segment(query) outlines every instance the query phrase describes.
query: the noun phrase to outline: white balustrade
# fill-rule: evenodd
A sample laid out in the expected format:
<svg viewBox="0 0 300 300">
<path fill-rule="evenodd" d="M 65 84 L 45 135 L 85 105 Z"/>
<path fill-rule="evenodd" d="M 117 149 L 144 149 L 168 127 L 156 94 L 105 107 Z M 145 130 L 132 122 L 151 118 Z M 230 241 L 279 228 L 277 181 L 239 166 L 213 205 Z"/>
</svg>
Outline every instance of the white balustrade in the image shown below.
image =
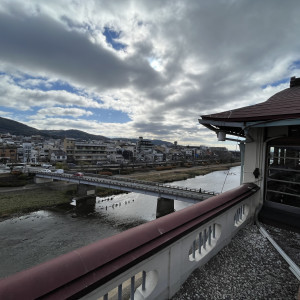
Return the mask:
<svg viewBox="0 0 300 300">
<path fill-rule="evenodd" d="M 83 297 L 83 299 L 101 299 L 106 300 L 119 299 L 141 300 L 148 299 L 168 299 L 172 297 L 192 272 L 197 268 L 203 265 L 229 243 L 238 230 L 253 219 L 257 200 L 255 194 L 230 208 L 216 217 L 206 222 L 188 234 L 175 241 L 165 248 L 152 256 L 147 258 L 130 269 L 112 279 L 89 294 Z"/>
</svg>

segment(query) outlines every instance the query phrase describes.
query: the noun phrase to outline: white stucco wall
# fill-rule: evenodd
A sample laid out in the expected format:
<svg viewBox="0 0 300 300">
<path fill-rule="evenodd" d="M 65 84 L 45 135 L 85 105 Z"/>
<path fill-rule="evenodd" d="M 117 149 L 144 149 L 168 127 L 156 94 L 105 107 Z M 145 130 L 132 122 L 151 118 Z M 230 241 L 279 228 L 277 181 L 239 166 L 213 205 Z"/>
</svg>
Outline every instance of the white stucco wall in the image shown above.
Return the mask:
<svg viewBox="0 0 300 300">
<path fill-rule="evenodd" d="M 265 132 L 264 128 L 252 128 L 249 133 L 253 141 L 249 142 L 246 142 L 245 147 L 244 171 L 243 183 L 249 182 L 253 182 L 259 186 L 261 190 L 257 194 L 257 201 L 261 203 L 263 202 L 264 179 L 265 169 L 265 163 L 266 143 L 264 142 L 265 136 Z M 260 169 L 259 170 L 259 175 L 256 179 L 253 173 L 256 168 Z"/>
<path fill-rule="evenodd" d="M 267 142 L 275 138 L 283 137 L 288 135 L 288 126 L 276 126 L 272 127 L 250 128 L 249 133 L 253 140 L 253 142 L 247 142 L 245 145 L 244 175 L 243 182 L 253 182 L 257 184 L 261 189 L 259 193 L 257 193 L 259 196 L 259 201 L 262 203 L 264 195 L 264 186 L 265 172 L 266 160 Z M 253 173 L 256 168 L 258 168 L 260 173 L 259 177 L 256 179 Z"/>
</svg>

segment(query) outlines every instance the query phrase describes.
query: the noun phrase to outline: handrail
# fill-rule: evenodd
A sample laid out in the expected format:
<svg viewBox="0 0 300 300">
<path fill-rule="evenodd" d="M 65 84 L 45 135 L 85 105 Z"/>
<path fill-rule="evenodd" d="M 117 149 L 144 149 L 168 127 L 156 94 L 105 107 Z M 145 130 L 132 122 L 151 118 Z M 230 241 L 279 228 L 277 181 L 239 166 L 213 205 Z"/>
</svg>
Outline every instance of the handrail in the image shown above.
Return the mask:
<svg viewBox="0 0 300 300">
<path fill-rule="evenodd" d="M 255 193 L 259 189 L 254 183 L 249 183 L 219 195 L 212 197 L 207 200 L 142 225 L 136 227 L 63 255 L 32 268 L 21 272 L 4 279 L 0 280 L 0 299 L 30 299 L 42 297 L 56 299 L 66 298 L 85 294 L 138 263 L 151 256 L 209 220 Z"/>
<path fill-rule="evenodd" d="M 170 185 L 167 186 L 159 183 L 155 183 L 151 182 L 138 180 L 126 179 L 119 177 L 101 175 L 97 176 L 85 176 L 78 178 L 66 173 L 62 174 L 55 173 L 49 174 L 48 172 L 38 171 L 34 171 L 35 174 L 40 175 L 48 176 L 52 178 L 59 178 L 61 179 L 65 178 L 69 180 L 72 179 L 83 180 L 87 182 L 91 182 L 114 185 L 116 187 L 122 187 L 135 188 L 127 184 L 123 184 L 122 182 L 130 182 L 136 184 L 144 185 L 148 186 L 151 192 L 151 187 L 155 188 L 156 187 L 166 189 L 157 191 L 165 191 L 169 194 L 185 197 L 186 195 L 180 191 L 190 192 L 195 194 L 190 194 L 188 198 L 198 200 L 200 200 L 200 197 L 198 197 L 198 193 L 196 189 L 192 189 L 187 187 L 174 186 Z M 214 192 L 202 190 L 200 188 L 201 194 L 210 195 L 214 195 L 219 194 Z M 147 188 L 140 186 L 136 190 L 147 190 Z M 98 181 L 102 179 L 105 181 Z"/>
<path fill-rule="evenodd" d="M 199 193 L 195 190 L 183 187 L 173 186 L 167 186 L 160 184 L 153 184 L 146 181 L 129 181 L 135 184 L 134 186 L 129 184 L 128 180 L 119 180 L 119 178 L 109 176 L 103 177 L 93 177 L 87 176 L 79 177 L 75 177 L 69 174 L 58 174 L 54 173 L 50 174 L 47 172 L 35 171 L 35 174 L 45 176 L 43 177 L 49 178 L 72 181 L 76 180 L 80 183 L 84 183 L 88 184 L 93 183 L 101 185 L 110 185 L 115 188 L 128 191 L 129 190 L 134 190 L 139 191 L 143 190 L 153 192 L 160 194 L 163 193 L 165 197 L 172 195 L 191 200 L 196 200 L 200 201 L 204 199 L 203 195 L 214 195 L 218 193 L 201 190 L 200 189 Z"/>
</svg>

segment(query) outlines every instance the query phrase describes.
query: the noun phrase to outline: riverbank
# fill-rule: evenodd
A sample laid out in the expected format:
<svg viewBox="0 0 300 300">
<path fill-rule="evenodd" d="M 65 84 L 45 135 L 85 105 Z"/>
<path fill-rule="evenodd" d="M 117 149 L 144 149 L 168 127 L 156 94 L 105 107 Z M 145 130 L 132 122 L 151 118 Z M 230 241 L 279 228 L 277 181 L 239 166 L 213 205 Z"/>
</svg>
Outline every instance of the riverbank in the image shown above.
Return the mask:
<svg viewBox="0 0 300 300">
<path fill-rule="evenodd" d="M 122 177 L 125 177 L 138 180 L 142 180 L 162 183 L 166 183 L 176 181 L 184 180 L 198 176 L 202 176 L 212 172 L 217 171 L 227 170 L 233 167 L 241 165 L 238 161 L 237 163 L 217 164 L 213 165 L 195 166 L 188 168 L 177 168 L 169 170 L 162 170 L 160 171 L 152 170 L 146 173 L 144 172 L 139 172 L 129 175 L 122 175 Z"/>
<path fill-rule="evenodd" d="M 31 184 L 21 187 L 12 187 L 0 188 L 0 220 L 9 218 L 15 215 L 19 215 L 47 208 L 70 203 L 76 192 L 76 185 L 60 182 L 51 182 L 53 183 L 41 184 Z M 139 172 L 129 175 L 120 175 L 124 177 L 141 180 L 164 183 L 183 180 L 201 175 L 204 175 L 215 171 L 226 170 L 234 166 L 240 165 L 236 163 L 234 164 L 225 164 L 201 166 L 196 166 L 188 168 L 179 168 L 168 170 L 159 170 L 161 171 L 152 170 L 146 173 L 144 172 Z M 125 192 L 111 189 L 97 188 L 96 195 L 100 197 L 105 197 L 119 194 Z"/>
<path fill-rule="evenodd" d="M 10 217 L 13 215 L 20 215 L 42 209 L 44 209 L 62 204 L 69 203 L 76 189 L 76 185 L 64 183 L 56 182 L 44 184 L 31 184 L 26 186 L 20 187 L 0 188 L 0 218 L 5 219 Z"/>
<path fill-rule="evenodd" d="M 0 221 L 16 215 L 20 215 L 65 204 L 69 204 L 76 194 L 77 185 L 63 182 L 50 182 L 52 183 L 40 184 L 31 184 L 21 187 L 12 187 L 0 188 Z M 103 197 L 121 194 L 123 191 L 105 188 L 96 188 L 96 196 Z"/>
</svg>

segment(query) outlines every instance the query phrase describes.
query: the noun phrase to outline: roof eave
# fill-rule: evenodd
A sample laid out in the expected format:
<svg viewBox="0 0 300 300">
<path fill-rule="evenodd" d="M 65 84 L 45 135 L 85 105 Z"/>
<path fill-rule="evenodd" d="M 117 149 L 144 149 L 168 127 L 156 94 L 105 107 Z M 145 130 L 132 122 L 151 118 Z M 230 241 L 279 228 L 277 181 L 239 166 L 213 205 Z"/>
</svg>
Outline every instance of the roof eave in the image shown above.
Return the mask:
<svg viewBox="0 0 300 300">
<path fill-rule="evenodd" d="M 211 130 L 217 132 L 222 131 L 228 134 L 240 137 L 245 137 L 245 133 L 244 130 L 249 128 L 270 127 L 287 126 L 291 126 L 300 125 L 300 118 L 296 118 L 292 119 L 272 120 L 259 121 L 253 122 L 235 122 L 227 120 L 216 120 L 202 119 L 198 119 L 199 123 Z"/>
</svg>

